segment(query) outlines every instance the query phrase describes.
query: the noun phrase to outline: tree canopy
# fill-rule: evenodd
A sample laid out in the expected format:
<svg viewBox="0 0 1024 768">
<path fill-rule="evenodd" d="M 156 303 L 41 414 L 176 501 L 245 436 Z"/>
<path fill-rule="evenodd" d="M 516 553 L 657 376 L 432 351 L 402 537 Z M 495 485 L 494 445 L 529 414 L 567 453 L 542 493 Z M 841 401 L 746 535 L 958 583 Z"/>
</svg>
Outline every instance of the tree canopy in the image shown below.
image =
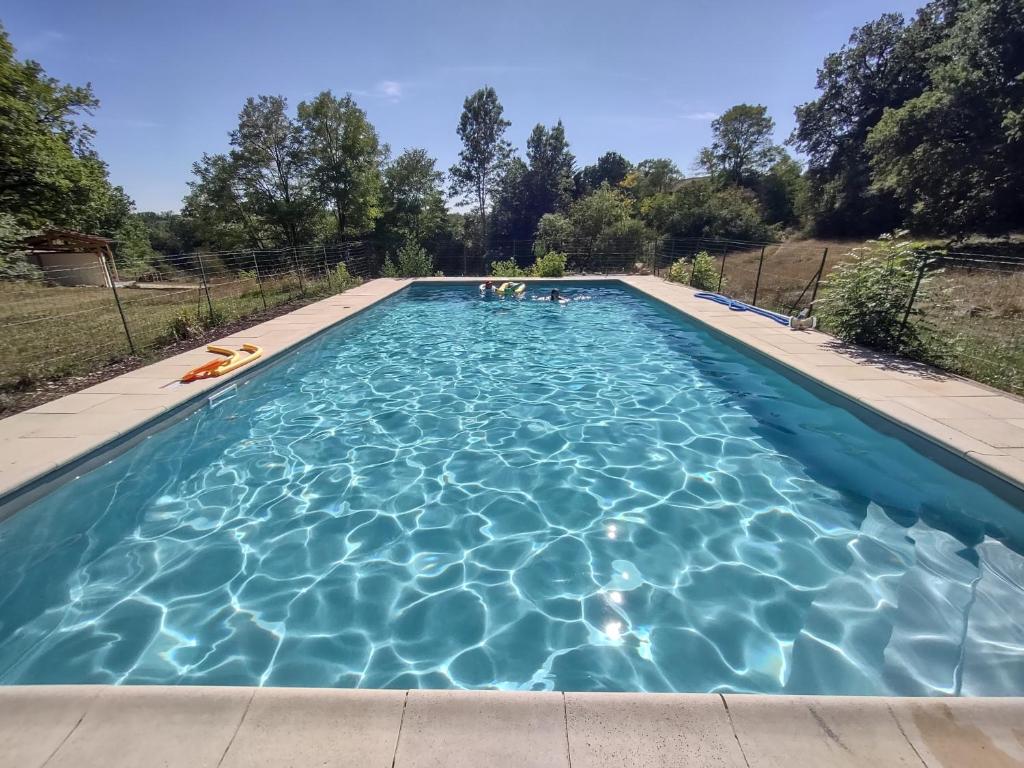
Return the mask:
<svg viewBox="0 0 1024 768">
<path fill-rule="evenodd" d="M 627 158 L 611 148 L 580 168 L 563 121 L 536 124 L 518 152 L 505 137 L 510 126 L 494 87 L 484 86 L 467 97 L 454 128 L 461 145 L 458 161 L 444 174 L 425 148 L 409 148 L 395 156 L 355 98 L 325 90 L 292 108 L 283 95 L 257 95 L 244 102 L 222 148 L 204 153 L 195 163 L 181 212 L 136 214 L 130 196 L 109 181 L 106 165 L 96 152 L 88 119 L 100 106 L 91 86 L 61 83 L 35 62 L 19 60 L 5 32 L 0 27 L 0 212 L 7 251 L 27 232 L 46 227 L 82 229 L 114 238 L 119 261 L 145 261 L 160 253 L 197 249 L 272 248 L 372 237 L 392 258 L 447 247 L 474 254 L 500 249 L 509 241 L 536 241 L 539 250 L 572 241 L 594 256 L 667 236 L 769 240 L 798 232 L 846 237 L 871 236 L 902 227 L 924 234 L 1008 233 L 1024 224 L 1024 4 L 1019 0 L 931 0 L 910 19 L 891 12 L 854 29 L 846 43 L 825 58 L 816 74 L 817 97 L 795 108 L 796 126 L 788 140 L 792 156 L 777 143 L 775 120 L 763 104 L 732 104 L 711 122 L 709 142 L 693 161 L 696 175 L 687 177 L 674 157 Z"/>
</svg>

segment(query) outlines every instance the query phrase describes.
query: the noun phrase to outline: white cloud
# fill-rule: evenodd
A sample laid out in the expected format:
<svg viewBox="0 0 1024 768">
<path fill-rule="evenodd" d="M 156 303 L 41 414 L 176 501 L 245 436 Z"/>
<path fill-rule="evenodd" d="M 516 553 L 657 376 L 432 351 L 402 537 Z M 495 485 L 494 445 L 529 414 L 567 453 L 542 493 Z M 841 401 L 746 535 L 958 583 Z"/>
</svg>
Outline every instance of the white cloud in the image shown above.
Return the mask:
<svg viewBox="0 0 1024 768">
<path fill-rule="evenodd" d="M 397 81 L 389 80 L 384 80 L 377 83 L 374 88 L 374 92 L 378 97 L 390 102 L 396 103 L 402 98 L 404 89 L 403 84 Z"/>
<path fill-rule="evenodd" d="M 718 113 L 709 111 L 702 112 L 695 112 L 683 114 L 681 117 L 684 119 L 698 121 L 710 121 L 719 117 Z"/>
</svg>

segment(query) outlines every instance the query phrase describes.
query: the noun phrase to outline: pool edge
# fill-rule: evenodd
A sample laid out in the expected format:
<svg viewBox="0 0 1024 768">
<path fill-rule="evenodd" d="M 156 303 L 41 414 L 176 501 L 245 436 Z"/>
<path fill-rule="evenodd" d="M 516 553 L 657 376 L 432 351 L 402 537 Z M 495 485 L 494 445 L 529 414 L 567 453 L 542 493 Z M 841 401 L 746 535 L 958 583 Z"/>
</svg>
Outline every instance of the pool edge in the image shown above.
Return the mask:
<svg viewBox="0 0 1024 768">
<path fill-rule="evenodd" d="M 0 766 L 58 766 L 158 764 L 172 766 L 320 765 L 329 757 L 339 765 L 446 766 L 519 766 L 721 765 L 739 768 L 795 761 L 811 765 L 1014 765 L 1024 761 L 1018 723 L 1024 720 L 1024 699 L 917 699 L 889 697 L 781 696 L 723 693 L 692 694 L 318 689 L 290 688 L 135 686 L 14 686 L 0 689 Z"/>
</svg>

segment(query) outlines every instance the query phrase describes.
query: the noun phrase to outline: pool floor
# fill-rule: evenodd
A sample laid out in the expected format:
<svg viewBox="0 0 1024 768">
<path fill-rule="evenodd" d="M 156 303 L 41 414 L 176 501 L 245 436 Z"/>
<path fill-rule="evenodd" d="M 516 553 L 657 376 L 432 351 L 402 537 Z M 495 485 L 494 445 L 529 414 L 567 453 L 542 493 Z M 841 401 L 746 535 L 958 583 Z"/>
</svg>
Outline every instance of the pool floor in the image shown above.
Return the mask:
<svg viewBox="0 0 1024 768">
<path fill-rule="evenodd" d="M 474 287 L 416 286 L 324 335 L 219 401 L 0 523 L 0 682 L 81 682 L 650 691 L 736 691 L 851 694 L 1019 694 L 1024 676 L 1024 633 L 1018 620 L 1024 589 L 1024 534 L 1019 505 L 939 465 L 681 317 L 620 286 L 562 285 L 570 302 L 482 300 Z"/>
</svg>

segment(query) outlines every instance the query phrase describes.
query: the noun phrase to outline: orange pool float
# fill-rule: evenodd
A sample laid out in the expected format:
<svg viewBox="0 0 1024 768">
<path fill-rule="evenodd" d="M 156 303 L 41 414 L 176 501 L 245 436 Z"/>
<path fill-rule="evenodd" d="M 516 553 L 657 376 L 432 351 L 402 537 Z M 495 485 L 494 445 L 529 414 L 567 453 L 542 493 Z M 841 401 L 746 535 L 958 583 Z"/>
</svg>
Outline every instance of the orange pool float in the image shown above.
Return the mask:
<svg viewBox="0 0 1024 768">
<path fill-rule="evenodd" d="M 181 377 L 181 381 L 185 383 L 203 379 L 221 376 L 262 357 L 262 349 L 255 345 L 246 343 L 242 345 L 242 350 L 249 354 L 243 355 L 237 351 L 214 345 L 207 345 L 207 351 L 215 354 L 224 355 L 226 359 L 214 359 L 191 370 Z"/>
</svg>

